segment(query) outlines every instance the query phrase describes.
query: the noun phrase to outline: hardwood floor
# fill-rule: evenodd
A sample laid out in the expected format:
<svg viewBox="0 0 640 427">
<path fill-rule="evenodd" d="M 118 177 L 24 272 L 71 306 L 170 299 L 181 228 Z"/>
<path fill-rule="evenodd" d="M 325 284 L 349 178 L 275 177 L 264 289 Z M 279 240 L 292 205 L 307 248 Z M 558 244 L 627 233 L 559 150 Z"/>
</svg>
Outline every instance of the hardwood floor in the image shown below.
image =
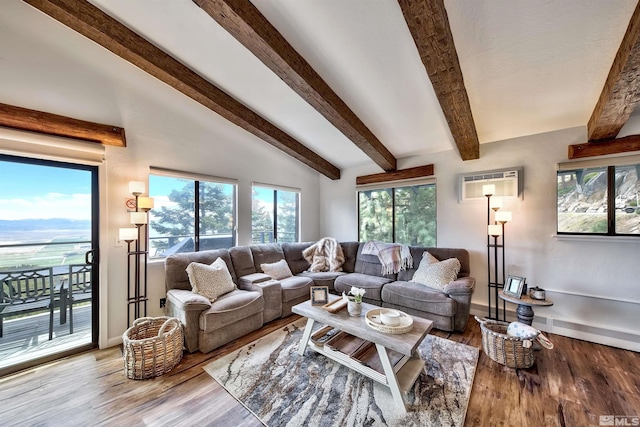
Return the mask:
<svg viewBox="0 0 640 427">
<path fill-rule="evenodd" d="M 231 427 L 240 426 L 261 426 L 260 422 L 221 387 L 201 368 L 209 362 L 296 319 L 296 315 L 270 323 L 261 329 L 209 354 L 186 354 L 180 364 L 168 374 L 151 380 L 141 381 L 128 380 L 124 374 L 120 347 L 93 351 L 70 357 L 0 379 L 0 426 L 42 425 L 49 426 L 114 425 L 123 426 L 179 426 L 210 425 Z M 481 352 L 466 420 L 465 426 L 598 426 L 600 415 L 640 415 L 640 354 L 554 335 L 549 335 L 556 349 L 537 352 L 534 367 L 524 370 L 516 370 L 498 365 Z M 437 331 L 433 334 L 481 348 L 481 331 L 476 321 L 471 318 L 464 334 L 449 334 Z"/>
</svg>

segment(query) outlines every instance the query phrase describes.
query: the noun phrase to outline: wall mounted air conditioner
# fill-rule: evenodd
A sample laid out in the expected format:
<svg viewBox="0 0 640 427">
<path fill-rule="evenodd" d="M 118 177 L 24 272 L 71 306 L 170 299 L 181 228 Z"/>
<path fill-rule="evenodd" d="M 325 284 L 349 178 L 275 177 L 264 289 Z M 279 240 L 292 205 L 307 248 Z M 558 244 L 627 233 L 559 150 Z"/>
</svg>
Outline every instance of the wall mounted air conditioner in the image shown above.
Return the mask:
<svg viewBox="0 0 640 427">
<path fill-rule="evenodd" d="M 483 185 L 490 184 L 495 185 L 496 192 L 493 196 L 504 197 L 523 197 L 523 167 L 513 168 L 465 174 L 459 174 L 459 202 L 466 202 L 487 200 L 483 193 Z"/>
</svg>

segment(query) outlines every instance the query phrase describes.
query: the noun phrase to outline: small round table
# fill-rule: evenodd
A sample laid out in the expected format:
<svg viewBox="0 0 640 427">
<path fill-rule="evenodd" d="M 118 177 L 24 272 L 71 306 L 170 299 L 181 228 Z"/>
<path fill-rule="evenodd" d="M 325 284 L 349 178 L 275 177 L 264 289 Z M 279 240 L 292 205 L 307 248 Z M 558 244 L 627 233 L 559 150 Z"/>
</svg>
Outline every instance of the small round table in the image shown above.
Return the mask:
<svg viewBox="0 0 640 427">
<path fill-rule="evenodd" d="M 533 299 L 527 295 L 522 295 L 522 297 L 518 298 L 507 295 L 501 290 L 499 292 L 499 297 L 504 300 L 518 305 L 516 312 L 519 322 L 531 325 L 534 317 L 534 312 L 531 306 L 552 306 L 554 302 L 548 299 L 542 300 Z"/>
</svg>

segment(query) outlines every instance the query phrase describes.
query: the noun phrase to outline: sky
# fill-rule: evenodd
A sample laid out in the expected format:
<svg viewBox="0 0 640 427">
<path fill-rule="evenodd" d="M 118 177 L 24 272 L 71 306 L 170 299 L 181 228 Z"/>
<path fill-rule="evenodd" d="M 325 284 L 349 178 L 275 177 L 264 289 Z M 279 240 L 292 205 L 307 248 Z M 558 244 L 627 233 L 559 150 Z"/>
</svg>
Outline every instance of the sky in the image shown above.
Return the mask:
<svg viewBox="0 0 640 427">
<path fill-rule="evenodd" d="M 89 171 L 12 162 L 0 161 L 0 220 L 65 218 L 91 220 L 91 175 Z"/>
</svg>

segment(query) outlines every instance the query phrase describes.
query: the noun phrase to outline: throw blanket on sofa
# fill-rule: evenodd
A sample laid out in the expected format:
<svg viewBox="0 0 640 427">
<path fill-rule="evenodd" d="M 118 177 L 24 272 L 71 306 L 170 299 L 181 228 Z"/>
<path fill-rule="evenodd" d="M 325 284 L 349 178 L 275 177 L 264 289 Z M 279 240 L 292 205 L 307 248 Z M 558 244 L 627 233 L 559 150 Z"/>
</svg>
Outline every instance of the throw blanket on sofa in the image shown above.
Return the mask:
<svg viewBox="0 0 640 427">
<path fill-rule="evenodd" d="M 408 246 L 395 243 L 387 243 L 376 241 L 367 241 L 363 247 L 362 254 L 376 255 L 379 259 L 382 265 L 382 275 L 393 274 L 413 267 L 413 260 Z"/>
<path fill-rule="evenodd" d="M 345 260 L 341 245 L 333 238 L 325 237 L 320 240 L 303 251 L 303 256 L 311 265 L 308 271 L 313 272 L 338 272 L 342 271 L 342 266 Z"/>
</svg>

